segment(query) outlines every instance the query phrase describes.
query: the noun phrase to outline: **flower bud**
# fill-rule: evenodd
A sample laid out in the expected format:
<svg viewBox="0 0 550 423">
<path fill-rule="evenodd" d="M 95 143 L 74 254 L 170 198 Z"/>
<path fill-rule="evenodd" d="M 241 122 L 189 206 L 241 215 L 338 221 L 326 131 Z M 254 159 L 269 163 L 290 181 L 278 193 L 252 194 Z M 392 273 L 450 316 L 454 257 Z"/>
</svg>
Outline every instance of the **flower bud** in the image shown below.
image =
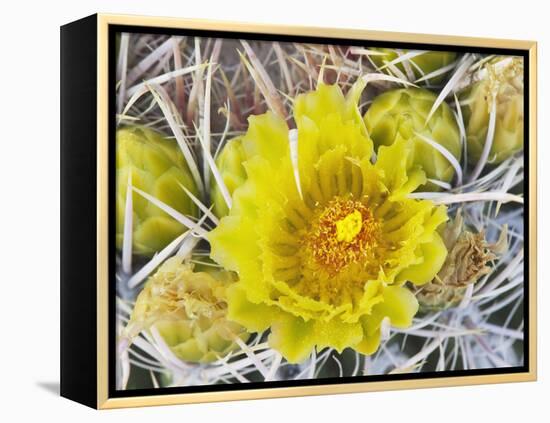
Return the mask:
<svg viewBox="0 0 550 423">
<path fill-rule="evenodd" d="M 195 271 L 192 264 L 182 263 L 181 258 L 173 257 L 162 264 L 155 274 L 149 278 L 144 288 L 138 297 L 125 333 L 131 339 L 143 331 L 149 331 L 155 328 L 173 353 L 183 361 L 198 363 L 210 363 L 240 348 L 235 341 L 238 336 L 244 343 L 250 335 L 239 325 L 227 320 L 226 287 L 236 279 L 232 273 L 209 266 L 202 266 L 203 271 Z"/>
<path fill-rule="evenodd" d="M 436 99 L 435 94 L 428 90 L 417 88 L 406 88 L 387 91 L 377 96 L 370 106 L 364 117 L 367 130 L 377 149 L 382 145 L 390 145 L 399 139 L 404 139 L 413 147 L 413 152 L 410 156 L 409 165 L 422 167 L 428 178 L 444 182 L 450 182 L 454 175 L 455 171 L 448 158 L 426 141 L 425 137 L 443 147 L 459 161 L 461 154 L 459 129 L 455 118 L 449 106 L 444 101 L 433 114 L 428 122 L 425 122 Z M 429 182 L 418 189 L 421 190 L 434 190 L 438 188 L 435 184 Z"/>
<path fill-rule="evenodd" d="M 235 190 L 246 181 L 247 175 L 243 163 L 246 159 L 246 155 L 240 138 L 236 138 L 229 141 L 222 149 L 216 160 L 216 164 L 226 187 L 231 196 Z M 211 201 L 213 205 L 213 213 L 220 218 L 228 214 L 229 211 L 225 200 L 215 178 L 211 178 Z"/>
<path fill-rule="evenodd" d="M 521 58 L 500 58 L 490 61 L 486 66 L 483 79 L 476 83 L 460 95 L 460 99 L 466 130 L 468 153 L 469 159 L 476 162 L 480 159 L 487 137 L 491 108 L 494 100 L 496 104 L 496 117 L 494 135 L 488 157 L 488 162 L 495 164 L 500 163 L 522 149 L 524 140 L 524 102 L 523 63 Z"/>
<path fill-rule="evenodd" d="M 117 130 L 116 139 L 116 205 L 117 209 L 116 228 L 116 244 L 118 249 L 122 248 L 128 182 L 131 181 L 132 186 L 152 196 L 183 214 L 196 216 L 197 212 L 196 206 L 179 184 L 184 186 L 196 196 L 197 189 L 184 158 L 175 141 L 169 140 L 157 131 L 142 126 L 130 126 Z M 133 253 L 151 256 L 162 249 L 185 230 L 184 226 L 140 194 L 134 191 L 132 197 L 133 219 Z"/>
<path fill-rule="evenodd" d="M 452 52 L 428 51 L 408 59 L 409 69 L 414 75 L 415 79 L 418 79 L 452 63 L 456 58 L 456 53 Z M 371 55 L 370 58 L 374 63 L 379 68 L 391 62 L 399 57 L 398 53 L 395 49 L 385 48 L 371 48 L 370 50 L 382 53 L 384 55 Z M 430 83 L 439 84 L 444 78 L 446 74 L 441 74 L 429 79 Z M 395 64 L 396 68 L 407 76 L 407 70 L 402 61 Z M 400 50 L 402 56 L 410 51 L 405 50 Z"/>
</svg>

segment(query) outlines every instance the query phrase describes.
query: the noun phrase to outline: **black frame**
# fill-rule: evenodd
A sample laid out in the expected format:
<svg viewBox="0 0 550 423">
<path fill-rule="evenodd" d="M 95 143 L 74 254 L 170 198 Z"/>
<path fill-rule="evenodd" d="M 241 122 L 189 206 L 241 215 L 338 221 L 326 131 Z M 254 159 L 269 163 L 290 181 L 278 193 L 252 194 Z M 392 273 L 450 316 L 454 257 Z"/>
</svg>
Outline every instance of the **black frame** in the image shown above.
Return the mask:
<svg viewBox="0 0 550 423">
<path fill-rule="evenodd" d="M 61 97 L 60 123 L 61 143 L 61 170 L 60 174 L 61 196 L 61 253 L 60 257 L 61 287 L 61 331 L 60 344 L 61 395 L 94 408 L 97 402 L 97 302 L 96 292 L 97 280 L 96 261 L 97 223 L 96 182 L 97 162 L 97 129 L 96 125 L 97 111 L 97 16 L 94 15 L 61 27 L 61 73 L 60 77 Z M 85 246 L 78 253 L 74 245 Z"/>
</svg>

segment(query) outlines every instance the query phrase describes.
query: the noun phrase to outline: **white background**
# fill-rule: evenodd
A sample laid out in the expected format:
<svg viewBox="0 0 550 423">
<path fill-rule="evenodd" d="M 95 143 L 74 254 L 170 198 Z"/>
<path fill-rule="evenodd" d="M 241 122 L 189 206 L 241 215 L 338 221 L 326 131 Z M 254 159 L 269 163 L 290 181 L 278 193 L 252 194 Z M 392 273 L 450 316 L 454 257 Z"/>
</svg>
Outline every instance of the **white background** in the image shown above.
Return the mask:
<svg viewBox="0 0 550 423">
<path fill-rule="evenodd" d="M 346 419 L 362 422 L 486 422 L 549 421 L 550 377 L 549 345 L 550 291 L 547 286 L 549 226 L 546 221 L 550 212 L 546 193 L 539 189 L 539 382 L 532 383 L 406 391 L 164 407 L 96 412 L 56 396 L 59 375 L 59 44 L 59 25 L 96 12 L 105 12 L 217 19 L 270 23 L 307 25 L 537 40 L 539 44 L 539 188 L 543 188 L 550 178 L 549 124 L 550 106 L 547 77 L 550 73 L 550 20 L 543 1 L 524 0 L 491 2 L 478 0 L 424 1 L 415 0 L 302 2 L 298 0 L 284 1 L 191 0 L 73 1 L 69 2 L 5 0 L 0 13 L 0 205 L 0 421 L 60 421 L 202 422 L 257 422 L 342 421 Z"/>
</svg>

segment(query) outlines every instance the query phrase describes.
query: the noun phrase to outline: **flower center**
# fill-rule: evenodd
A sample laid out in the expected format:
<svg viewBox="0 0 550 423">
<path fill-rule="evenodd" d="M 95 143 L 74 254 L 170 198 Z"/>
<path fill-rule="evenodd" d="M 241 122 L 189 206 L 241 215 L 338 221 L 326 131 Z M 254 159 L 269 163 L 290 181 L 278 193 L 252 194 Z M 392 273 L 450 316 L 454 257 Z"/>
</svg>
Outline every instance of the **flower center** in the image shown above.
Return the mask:
<svg viewBox="0 0 550 423">
<path fill-rule="evenodd" d="M 305 245 L 310 257 L 332 276 L 338 273 L 352 263 L 368 263 L 374 256 L 375 250 L 379 243 L 381 228 L 380 222 L 374 217 L 370 209 L 360 201 L 348 199 L 348 200 L 337 197 L 329 202 L 314 221 L 305 238 Z"/>
</svg>

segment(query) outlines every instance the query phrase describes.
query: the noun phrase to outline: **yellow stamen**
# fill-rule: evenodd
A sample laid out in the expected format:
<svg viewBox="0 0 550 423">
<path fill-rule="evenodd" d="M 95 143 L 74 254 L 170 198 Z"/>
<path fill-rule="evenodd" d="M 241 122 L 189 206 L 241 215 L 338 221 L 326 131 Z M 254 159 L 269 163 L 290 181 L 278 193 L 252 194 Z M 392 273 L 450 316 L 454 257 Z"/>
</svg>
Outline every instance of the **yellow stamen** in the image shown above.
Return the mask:
<svg viewBox="0 0 550 423">
<path fill-rule="evenodd" d="M 362 217 L 361 213 L 357 209 L 344 218 L 336 222 L 337 240 L 340 242 L 344 241 L 348 243 L 352 241 L 359 233 L 362 227 Z"/>
</svg>

